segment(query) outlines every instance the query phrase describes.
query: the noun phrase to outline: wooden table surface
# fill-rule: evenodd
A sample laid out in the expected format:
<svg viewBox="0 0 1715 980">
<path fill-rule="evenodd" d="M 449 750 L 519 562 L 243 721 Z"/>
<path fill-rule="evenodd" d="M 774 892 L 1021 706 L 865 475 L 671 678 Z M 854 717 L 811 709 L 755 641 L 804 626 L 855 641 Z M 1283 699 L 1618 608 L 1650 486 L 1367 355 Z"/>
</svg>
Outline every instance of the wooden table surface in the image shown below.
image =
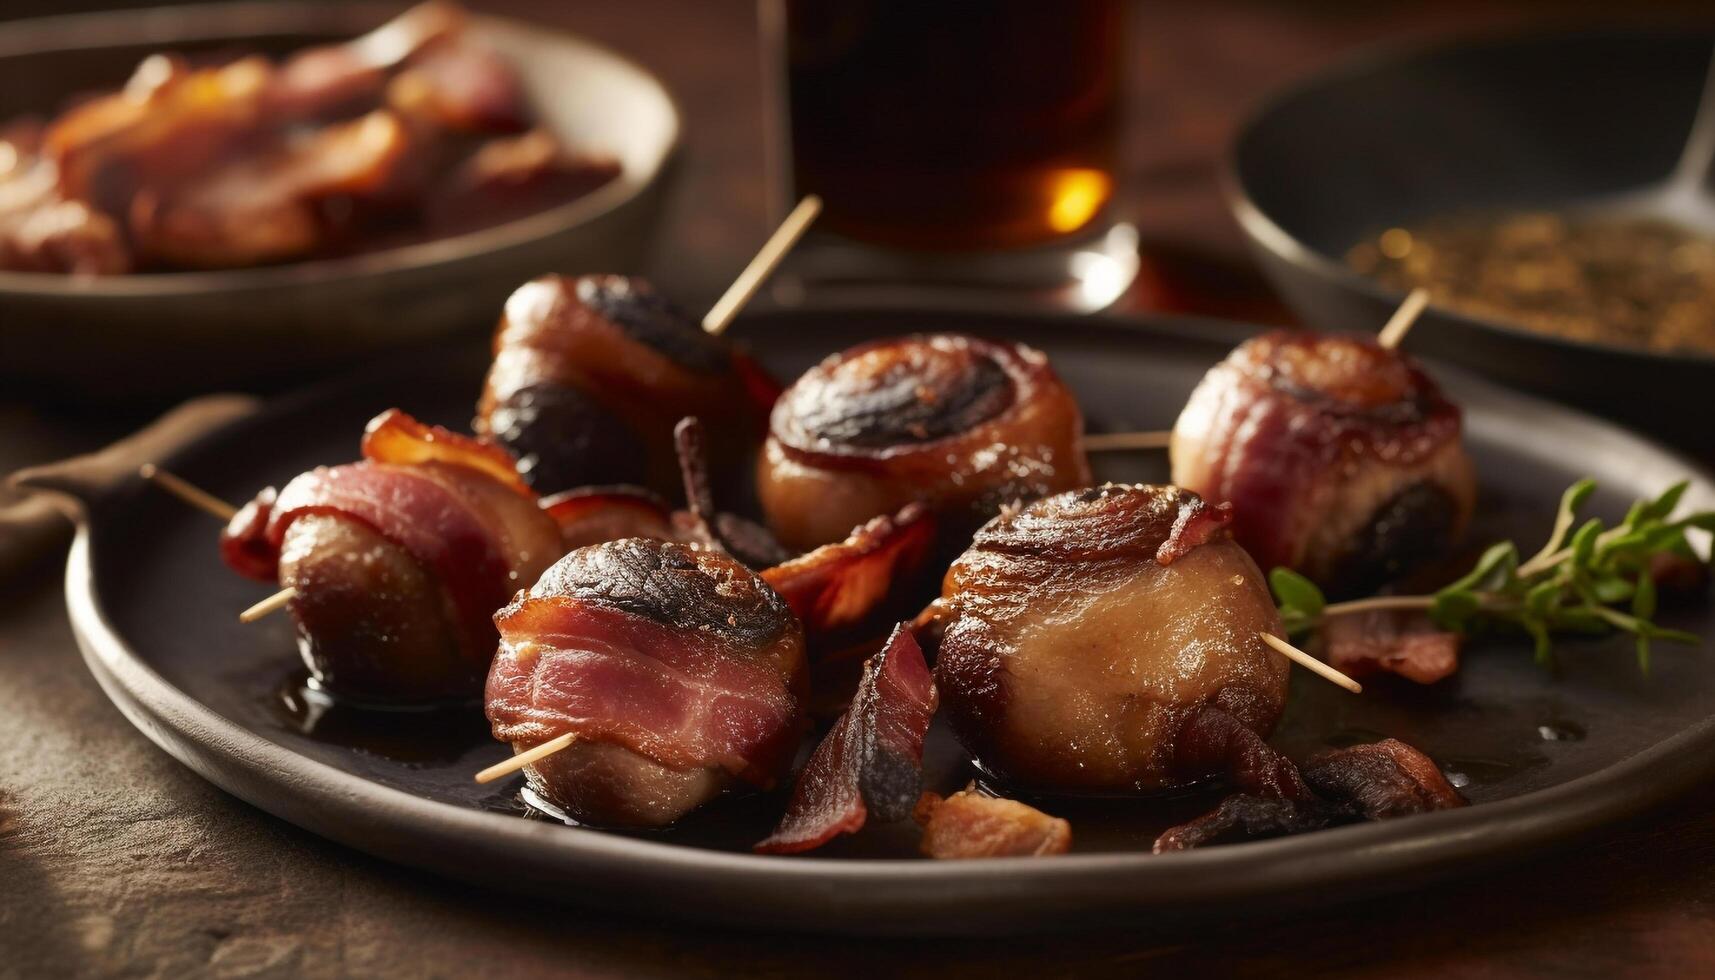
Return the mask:
<svg viewBox="0 0 1715 980">
<path fill-rule="evenodd" d="M 1278 922 L 1245 921 L 1166 937 L 1146 931 L 996 942 L 851 940 L 744 933 L 710 931 L 612 916 L 573 905 L 517 901 L 380 863 L 297 830 L 214 789 L 144 740 L 113 710 L 79 662 L 63 611 L 57 557 L 0 588 L 0 975 L 279 976 L 356 974 L 645 976 L 790 975 L 1209 975 L 1486 976 L 1715 976 L 1715 785 L 1561 853 L 1488 877 Z M 1132 20 L 1134 63 L 1127 132 L 1132 213 L 1147 240 L 1145 273 L 1123 306 L 1284 319 L 1250 268 L 1216 191 L 1215 162 L 1245 106 L 1267 90 L 1362 42 L 1584 16 L 1562 4 L 1189 4 L 1143 3 Z M 681 183 L 653 264 L 656 277 L 693 306 L 714 296 L 766 232 L 759 63 L 751 5 L 741 0 L 519 0 L 484 6 L 578 29 L 633 55 L 663 75 L 688 110 L 688 146 Z M 0 400 L 0 471 L 81 450 L 136 423 L 138 419 L 54 414 Z M 1676 17 L 1676 12 L 1645 5 L 1626 17 Z M 23 0 L 8 16 L 51 7 L 41 0 Z"/>
</svg>

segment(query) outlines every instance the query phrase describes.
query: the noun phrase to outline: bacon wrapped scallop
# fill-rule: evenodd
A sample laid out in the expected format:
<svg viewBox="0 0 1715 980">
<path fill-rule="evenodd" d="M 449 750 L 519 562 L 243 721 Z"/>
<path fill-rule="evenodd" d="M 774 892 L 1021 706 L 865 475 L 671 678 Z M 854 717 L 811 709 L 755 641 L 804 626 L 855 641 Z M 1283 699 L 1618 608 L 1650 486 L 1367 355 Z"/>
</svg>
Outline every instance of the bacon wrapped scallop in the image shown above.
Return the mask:
<svg viewBox="0 0 1715 980">
<path fill-rule="evenodd" d="M 330 692 L 365 702 L 429 702 L 478 697 L 499 637 L 491 617 L 521 587 L 533 581 L 563 552 L 560 529 L 518 477 L 506 453 L 392 410 L 370 422 L 362 442 L 363 462 L 315 469 L 292 480 L 277 495 L 270 487 L 237 513 L 222 536 L 222 554 L 242 574 L 294 590 L 287 608 L 295 623 L 300 651 L 314 678 Z"/>
<path fill-rule="evenodd" d="M 949 527 L 968 533 L 1008 501 L 1034 498 L 1090 483 L 1090 472 L 1083 448 L 1081 411 L 1042 353 L 1021 344 L 997 343 L 959 334 L 936 334 L 870 342 L 827 358 L 792 385 L 775 404 L 758 473 L 758 490 L 768 523 L 785 545 L 802 551 L 845 538 L 852 528 L 917 501 L 927 504 Z"/>
<path fill-rule="evenodd" d="M 935 676 L 943 708 L 958 738 L 985 771 L 1011 785 L 1037 793 L 1108 794 L 1158 791 L 1226 773 L 1252 789 L 1296 779 L 1295 771 L 1261 741 L 1279 719 L 1287 696 L 1288 661 L 1258 638 L 1281 630 L 1279 615 L 1258 567 L 1227 533 L 1233 512 L 1178 487 L 1110 484 L 1050 497 L 1000 516 L 985 526 L 947 574 L 939 611 L 942 630 Z"/>
<path fill-rule="evenodd" d="M 495 617 L 502 640 L 487 687 L 486 711 L 495 737 L 521 752 L 574 732 L 573 744 L 524 768 L 532 789 L 581 822 L 605 826 L 663 826 L 731 789 L 770 789 L 788 770 L 804 729 L 802 702 L 806 681 L 802 629 L 783 599 L 743 565 L 723 554 L 652 539 L 627 539 L 584 547 L 567 555 Z"/>
<path fill-rule="evenodd" d="M 1206 374 L 1176 422 L 1171 443 L 1172 480 L 1210 500 L 1234 504 L 1233 534 L 1263 568 L 1291 567 L 1336 594 L 1370 589 L 1446 548 L 1467 526 L 1475 504 L 1475 474 L 1461 441 L 1462 413 L 1412 359 L 1367 337 L 1280 331 L 1249 340 Z"/>
<path fill-rule="evenodd" d="M 708 335 L 644 281 L 621 276 L 593 275 L 576 278 L 545 276 L 521 286 L 508 301 L 495 338 L 495 356 L 478 409 L 475 430 L 513 451 L 526 479 L 540 492 L 551 493 L 591 484 L 632 483 L 672 497 L 678 492 L 679 474 L 673 432 L 681 417 L 699 416 L 710 432 L 716 470 L 735 471 L 760 440 L 763 420 L 777 390 L 755 364 L 721 339 Z"/>
</svg>

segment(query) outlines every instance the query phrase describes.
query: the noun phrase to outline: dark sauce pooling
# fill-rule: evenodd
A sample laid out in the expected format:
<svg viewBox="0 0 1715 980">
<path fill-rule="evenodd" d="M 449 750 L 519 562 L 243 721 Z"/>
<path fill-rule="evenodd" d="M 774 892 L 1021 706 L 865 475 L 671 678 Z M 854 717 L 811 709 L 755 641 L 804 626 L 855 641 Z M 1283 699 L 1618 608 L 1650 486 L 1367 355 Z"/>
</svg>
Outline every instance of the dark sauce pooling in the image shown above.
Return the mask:
<svg viewBox="0 0 1715 980">
<path fill-rule="evenodd" d="M 456 763 L 474 748 L 490 744 L 489 726 L 478 703 L 469 703 L 422 707 L 373 707 L 337 698 L 321 689 L 306 671 L 299 669 L 282 680 L 270 694 L 269 703 L 278 722 L 288 730 L 322 743 L 342 746 L 398 762 L 410 768 L 433 767 Z"/>
</svg>

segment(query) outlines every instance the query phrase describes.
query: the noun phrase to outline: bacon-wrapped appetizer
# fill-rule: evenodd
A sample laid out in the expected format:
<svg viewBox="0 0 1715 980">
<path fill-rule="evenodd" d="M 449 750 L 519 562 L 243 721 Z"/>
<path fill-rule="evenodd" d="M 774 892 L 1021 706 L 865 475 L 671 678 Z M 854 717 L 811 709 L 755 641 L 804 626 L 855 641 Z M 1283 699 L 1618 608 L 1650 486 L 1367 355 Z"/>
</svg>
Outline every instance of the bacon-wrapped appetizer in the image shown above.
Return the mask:
<svg viewBox="0 0 1715 980">
<path fill-rule="evenodd" d="M 1466 527 L 1475 503 L 1475 475 L 1461 440 L 1461 412 L 1413 360 L 1366 337 L 1279 331 L 1247 341 L 1204 377 L 1177 421 L 1171 443 L 1172 481 L 1209 499 L 1235 505 L 1233 534 L 1263 568 L 1291 567 L 1337 594 L 1369 589 L 1447 547 Z"/>
<path fill-rule="evenodd" d="M 315 469 L 292 480 L 277 495 L 269 488 L 238 512 L 222 536 L 222 556 L 240 573 L 294 590 L 287 607 L 296 624 L 300 650 L 314 677 L 331 692 L 366 702 L 427 702 L 479 696 L 499 637 L 491 617 L 519 588 L 535 580 L 563 551 L 559 529 L 518 477 L 506 453 L 391 410 L 369 423 L 362 444 L 363 462 Z"/>
<path fill-rule="evenodd" d="M 772 787 L 789 769 L 803 731 L 802 698 L 806 682 L 802 630 L 784 601 L 750 570 L 723 554 L 650 539 L 627 539 L 585 547 L 569 554 L 495 617 L 502 640 L 487 687 L 487 712 L 494 736 L 520 752 L 574 732 L 573 744 L 525 768 L 531 788 L 581 822 L 607 826 L 662 826 L 731 789 Z"/>
<path fill-rule="evenodd" d="M 1281 715 L 1286 700 L 1289 662 L 1262 642 L 1258 633 L 1280 633 L 1281 623 L 1268 588 L 1254 561 L 1227 534 L 1232 510 L 1174 486 L 1109 485 L 1049 497 L 990 521 L 948 572 L 938 613 L 942 627 L 936 676 L 944 710 L 958 738 L 984 770 L 1011 785 L 1037 792 L 1092 794 L 1149 792 L 1226 774 L 1253 788 L 1290 778 L 1262 740 Z"/>
<path fill-rule="evenodd" d="M 874 341 L 829 357 L 798 380 L 775 403 L 758 475 L 758 490 L 768 523 L 786 546 L 802 550 L 843 539 L 852 528 L 918 500 L 927 504 L 952 527 L 968 533 L 1006 502 L 1033 498 L 1089 484 L 1090 472 L 1082 444 L 1082 417 L 1076 402 L 1040 352 L 1020 344 L 996 343 L 954 333 Z"/>
<path fill-rule="evenodd" d="M 716 469 L 730 472 L 759 442 L 764 416 L 777 390 L 758 367 L 726 342 L 703 331 L 643 280 L 607 274 L 578 277 L 546 276 L 525 284 L 509 298 L 495 337 L 495 355 L 475 421 L 475 430 L 513 451 L 527 480 L 540 492 L 551 493 L 589 484 L 623 482 L 643 485 L 662 494 L 676 495 L 680 477 L 672 432 L 684 416 L 698 416 L 713 434 Z"/>
</svg>

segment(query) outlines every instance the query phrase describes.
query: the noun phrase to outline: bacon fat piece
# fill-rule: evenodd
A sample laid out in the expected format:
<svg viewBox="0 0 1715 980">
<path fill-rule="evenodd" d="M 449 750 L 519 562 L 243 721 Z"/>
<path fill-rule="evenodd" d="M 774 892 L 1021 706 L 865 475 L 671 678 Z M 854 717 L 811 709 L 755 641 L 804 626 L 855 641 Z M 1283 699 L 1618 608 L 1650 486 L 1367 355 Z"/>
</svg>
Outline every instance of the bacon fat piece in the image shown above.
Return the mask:
<svg viewBox="0 0 1715 980">
<path fill-rule="evenodd" d="M 1467 527 L 1475 502 L 1475 474 L 1461 441 L 1461 412 L 1412 358 L 1360 336 L 1278 331 L 1245 342 L 1206 374 L 1175 424 L 1171 446 L 1173 481 L 1207 498 L 1235 505 L 1234 536 L 1264 568 L 1291 567 L 1339 595 L 1370 589 L 1447 548 Z"/>
<path fill-rule="evenodd" d="M 660 497 L 640 487 L 614 485 L 581 488 L 551 495 L 541 500 L 541 506 L 560 526 L 563 541 L 568 551 L 593 544 L 633 537 L 675 540 L 672 511 Z"/>
<path fill-rule="evenodd" d="M 495 737 L 521 751 L 572 731 L 579 737 L 570 747 L 525 768 L 533 789 L 581 822 L 606 826 L 663 826 L 730 789 L 771 787 L 788 770 L 803 730 L 802 701 L 806 678 L 801 627 L 782 598 L 731 556 L 651 539 L 626 539 L 581 548 L 557 562 L 537 583 L 494 616 L 502 638 L 487 685 L 486 711 Z"/>
<path fill-rule="evenodd" d="M 845 538 L 850 529 L 915 501 L 925 503 L 951 527 L 967 534 L 1009 501 L 1034 498 L 1090 483 L 1090 472 L 1082 444 L 1082 417 L 1076 402 L 1040 352 L 1023 345 L 993 342 L 959 334 L 937 334 L 876 341 L 830 356 L 793 384 L 775 404 L 758 474 L 758 490 L 769 525 L 786 545 L 803 551 Z"/>
<path fill-rule="evenodd" d="M 563 552 L 557 527 L 515 475 L 506 481 L 496 470 L 504 456 L 495 449 L 437 427 L 424 426 L 395 409 L 373 420 L 363 442 L 365 461 L 309 471 L 290 482 L 277 496 L 268 488 L 234 517 L 222 537 L 222 554 L 237 571 L 296 590 L 287 608 L 296 623 L 300 650 L 313 675 L 333 693 L 367 701 L 434 701 L 476 696 L 481 690 L 498 637 L 491 616 L 523 583 L 534 580 Z"/>
<path fill-rule="evenodd" d="M 901 624 L 881 651 L 864 666 L 863 678 L 849 708 L 836 722 L 799 775 L 785 815 L 773 834 L 754 847 L 760 853 L 790 854 L 815 849 L 842 833 L 857 833 L 871 817 L 881 821 L 895 821 L 910 816 L 921 792 L 922 746 L 939 699 L 922 652 L 911 632 Z"/>
<path fill-rule="evenodd" d="M 947 574 L 941 604 L 942 635 L 935 673 L 946 713 L 958 738 L 989 774 L 1035 792 L 1112 794 L 1167 789 L 1242 767 L 1249 743 L 1227 736 L 1213 752 L 1185 753 L 1181 743 L 1188 723 L 1207 712 L 1221 712 L 1257 742 L 1273 728 L 1285 704 L 1289 663 L 1257 636 L 1282 630 L 1275 604 L 1255 563 L 1226 533 L 1232 511 L 1178 487 L 1112 484 L 1047 498 L 996 518 L 982 529 Z"/>
<path fill-rule="evenodd" d="M 1438 629 L 1424 613 L 1416 611 L 1373 610 L 1350 615 L 1331 617 L 1324 622 L 1320 634 L 1328 664 L 1351 677 L 1362 677 L 1377 673 L 1393 673 L 1420 684 L 1432 684 L 1456 673 L 1459 667 L 1460 635 Z"/>
<path fill-rule="evenodd" d="M 985 794 L 973 784 L 945 799 L 934 793 L 925 793 L 916 807 L 915 818 L 924 829 L 920 849 L 925 856 L 939 860 L 1003 857 L 1038 857 L 1069 852 L 1072 842 L 1071 826 L 1066 820 L 1053 817 L 1023 803 Z"/>
<path fill-rule="evenodd" d="M 774 390 L 760 370 L 727 342 L 707 334 L 643 280 L 606 274 L 570 278 L 549 275 L 524 284 L 509 299 L 495 336 L 494 359 L 478 409 L 475 430 L 508 448 L 519 459 L 521 471 L 539 492 L 550 493 L 590 484 L 619 482 L 639 484 L 670 497 L 678 494 L 679 474 L 672 431 L 683 416 L 698 416 L 718 438 L 712 449 L 718 466 L 731 467 L 755 448 Z"/>
<path fill-rule="evenodd" d="M 1313 760 L 1302 772 L 1304 790 L 1283 794 L 1242 793 L 1225 799 L 1214 811 L 1162 833 L 1153 846 L 1157 853 L 1187 849 L 1220 842 L 1292 835 L 1342 824 L 1386 819 L 1466 806 L 1467 802 L 1447 780 L 1435 763 L 1415 748 L 1392 738 L 1380 742 L 1332 751 Z"/>
<path fill-rule="evenodd" d="M 913 502 L 891 517 L 878 517 L 852 530 L 845 540 L 822 547 L 762 571 L 761 576 L 783 596 L 804 623 L 808 635 L 837 643 L 840 638 L 856 639 L 871 631 L 878 616 L 887 616 L 896 623 L 902 614 L 923 607 L 925 597 L 920 595 L 935 537 L 936 520 L 925 506 Z"/>
</svg>

